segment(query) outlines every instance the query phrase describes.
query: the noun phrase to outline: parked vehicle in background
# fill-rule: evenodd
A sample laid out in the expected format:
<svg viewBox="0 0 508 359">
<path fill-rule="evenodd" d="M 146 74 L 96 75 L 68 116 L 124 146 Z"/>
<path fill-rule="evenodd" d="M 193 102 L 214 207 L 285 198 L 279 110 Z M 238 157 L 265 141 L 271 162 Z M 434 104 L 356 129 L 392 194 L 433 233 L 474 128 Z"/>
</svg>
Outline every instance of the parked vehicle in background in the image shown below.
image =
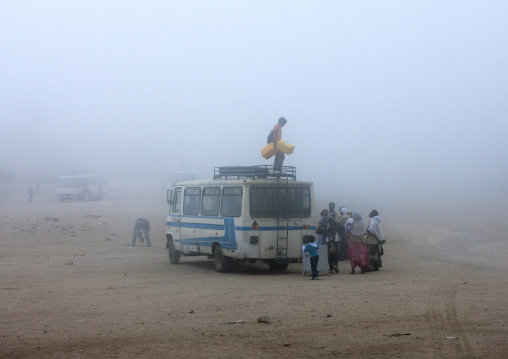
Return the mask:
<svg viewBox="0 0 508 359">
<path fill-rule="evenodd" d="M 94 200 L 100 200 L 107 194 L 107 178 L 103 175 L 75 175 L 71 176 L 62 176 L 57 179 L 56 190 L 56 196 L 60 201 L 69 200 L 79 200 L 83 201 Z"/>
<path fill-rule="evenodd" d="M 166 247 L 169 253 L 169 259 L 172 264 L 178 264 L 181 256 L 206 256 L 214 261 L 217 272 L 227 272 L 233 270 L 238 261 L 253 263 L 259 260 L 267 263 L 271 270 L 286 270 L 289 262 L 302 259 L 302 244 L 308 243 L 309 237 L 314 234 L 319 219 L 315 209 L 312 181 L 296 181 L 296 171 L 294 167 L 284 166 L 282 172 L 274 173 L 271 166 L 236 166 L 234 167 L 217 167 L 214 171 L 214 178 L 209 180 L 193 180 L 175 183 L 167 194 L 167 201 L 170 207 L 167 219 Z"/>
</svg>

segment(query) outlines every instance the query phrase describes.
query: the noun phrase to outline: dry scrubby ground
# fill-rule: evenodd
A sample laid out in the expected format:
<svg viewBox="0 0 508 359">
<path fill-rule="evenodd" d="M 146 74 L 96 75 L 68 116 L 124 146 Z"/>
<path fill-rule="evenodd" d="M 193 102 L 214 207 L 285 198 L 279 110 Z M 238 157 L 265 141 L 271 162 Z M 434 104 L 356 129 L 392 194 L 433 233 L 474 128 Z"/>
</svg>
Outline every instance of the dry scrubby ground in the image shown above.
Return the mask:
<svg viewBox="0 0 508 359">
<path fill-rule="evenodd" d="M 138 186 L 133 183 L 111 183 L 111 195 L 101 202 L 57 202 L 52 188 L 44 187 L 32 204 L 28 204 L 24 185 L 0 184 L 0 358 L 280 358 L 284 357 L 301 358 L 498 358 L 506 356 L 508 331 L 508 266 L 504 257 L 507 249 L 501 209 L 507 206 L 500 199 L 478 204 L 474 210 L 465 206 L 449 212 L 450 203 L 428 205 L 425 201 L 386 201 L 382 206 L 383 229 L 388 240 L 383 268 L 377 273 L 349 275 L 349 262 L 340 262 L 340 274 L 327 276 L 316 282 L 301 276 L 301 264 L 291 264 L 286 272 L 270 272 L 265 264 L 241 264 L 235 273 L 219 274 L 214 270 L 212 261 L 201 258 L 183 258 L 180 265 L 170 265 L 164 245 L 166 206 L 164 185 Z M 134 221 L 142 215 L 152 221 L 152 247 L 129 247 Z M 257 317 L 269 315 L 270 324 L 257 323 Z"/>
</svg>

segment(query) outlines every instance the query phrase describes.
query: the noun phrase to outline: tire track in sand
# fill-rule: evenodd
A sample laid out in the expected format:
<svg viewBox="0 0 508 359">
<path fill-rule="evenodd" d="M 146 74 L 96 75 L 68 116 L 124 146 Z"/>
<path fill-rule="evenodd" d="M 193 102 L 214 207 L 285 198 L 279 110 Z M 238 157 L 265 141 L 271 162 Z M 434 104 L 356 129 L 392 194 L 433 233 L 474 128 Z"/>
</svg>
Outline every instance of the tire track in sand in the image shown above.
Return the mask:
<svg viewBox="0 0 508 359">
<path fill-rule="evenodd" d="M 457 313 L 455 299 L 457 291 L 457 287 L 442 286 L 435 289 L 430 297 L 429 308 L 425 316 L 429 326 L 430 334 L 430 341 L 433 358 L 451 357 L 460 358 L 475 358 L 474 352 L 464 331 L 460 323 Z M 446 337 L 453 337 L 456 339 L 446 339 Z"/>
</svg>

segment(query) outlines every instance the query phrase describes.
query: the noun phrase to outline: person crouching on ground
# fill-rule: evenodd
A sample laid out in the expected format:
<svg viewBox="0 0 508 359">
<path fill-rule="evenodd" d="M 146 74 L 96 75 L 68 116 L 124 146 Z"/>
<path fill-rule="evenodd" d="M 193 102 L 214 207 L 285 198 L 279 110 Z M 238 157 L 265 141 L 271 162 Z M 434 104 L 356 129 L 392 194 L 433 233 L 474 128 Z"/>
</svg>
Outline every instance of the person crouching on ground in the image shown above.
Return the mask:
<svg viewBox="0 0 508 359">
<path fill-rule="evenodd" d="M 304 248 L 303 251 L 307 253 L 308 252 L 309 253 L 311 268 L 312 276 L 311 280 L 317 280 L 319 279 L 318 275 L 318 271 L 317 267 L 319 259 L 318 246 L 315 242 L 315 237 L 310 235 L 309 242 Z"/>
<path fill-rule="evenodd" d="M 381 230 L 379 214 L 377 210 L 372 210 L 369 215 L 370 219 L 369 225 L 368 225 L 366 242 L 367 246 L 370 270 L 377 271 L 382 267 L 381 256 L 382 245 L 386 242 Z"/>
<path fill-rule="evenodd" d="M 141 230 L 143 231 L 146 239 L 147 245 L 147 247 L 151 247 L 150 235 L 149 234 L 150 226 L 150 222 L 144 218 L 140 218 L 136 220 L 134 230 L 132 241 L 132 246 L 135 246 L 135 243 L 138 236 L 138 232 Z"/>
<path fill-rule="evenodd" d="M 355 267 L 359 266 L 363 275 L 369 268 L 369 263 L 366 244 L 364 235 L 365 231 L 365 226 L 361 214 L 356 210 L 352 212 L 352 218 L 348 219 L 346 223 L 346 234 L 348 242 L 350 262 L 351 262 L 351 274 L 355 274 Z"/>
</svg>

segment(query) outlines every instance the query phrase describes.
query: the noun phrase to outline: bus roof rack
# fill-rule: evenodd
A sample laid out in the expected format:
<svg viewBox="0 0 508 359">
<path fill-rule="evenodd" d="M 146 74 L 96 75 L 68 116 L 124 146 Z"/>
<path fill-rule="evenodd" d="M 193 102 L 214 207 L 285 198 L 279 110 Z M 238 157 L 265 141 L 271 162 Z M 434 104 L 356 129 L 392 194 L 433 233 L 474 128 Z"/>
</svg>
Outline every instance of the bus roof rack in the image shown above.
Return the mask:
<svg viewBox="0 0 508 359">
<path fill-rule="evenodd" d="M 296 168 L 292 166 L 283 166 L 281 172 L 275 172 L 272 165 L 258 165 L 256 166 L 234 166 L 214 167 L 214 180 L 221 179 L 234 179 L 249 178 L 253 179 L 258 178 L 285 178 L 293 180 L 296 180 Z"/>
</svg>

